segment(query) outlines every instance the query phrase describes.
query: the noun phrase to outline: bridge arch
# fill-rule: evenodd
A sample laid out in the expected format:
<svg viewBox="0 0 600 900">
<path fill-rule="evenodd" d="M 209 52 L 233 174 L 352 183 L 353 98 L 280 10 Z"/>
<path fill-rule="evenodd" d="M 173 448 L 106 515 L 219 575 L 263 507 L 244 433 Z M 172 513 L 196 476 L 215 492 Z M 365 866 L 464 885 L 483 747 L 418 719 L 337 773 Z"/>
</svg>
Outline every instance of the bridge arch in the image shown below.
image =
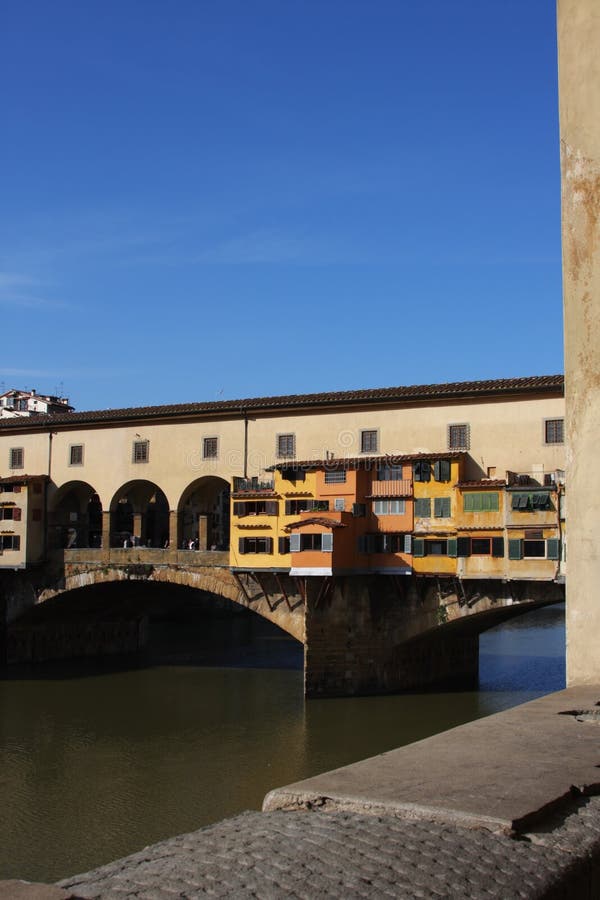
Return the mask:
<svg viewBox="0 0 600 900">
<path fill-rule="evenodd" d="M 102 505 L 96 489 L 90 484 L 82 480 L 73 480 L 63 484 L 49 497 L 48 518 L 48 543 L 50 548 L 87 547 L 100 547 L 102 535 Z"/>
<path fill-rule="evenodd" d="M 137 478 L 122 485 L 115 493 L 110 503 L 110 547 L 139 545 L 159 547 L 165 546 L 169 538 L 169 503 L 163 490 L 152 481 Z"/>
<path fill-rule="evenodd" d="M 57 582 L 46 586 L 37 592 L 36 606 L 70 592 L 93 586 L 119 582 L 148 582 L 156 584 L 171 584 L 195 589 L 227 599 L 251 611 L 273 623 L 298 641 L 304 643 L 305 635 L 304 610 L 301 604 L 292 608 L 281 598 L 269 597 L 263 594 L 251 598 L 227 567 L 206 566 L 190 568 L 142 564 L 115 566 L 81 565 L 73 569 Z"/>
<path fill-rule="evenodd" d="M 196 479 L 185 488 L 179 500 L 177 508 L 178 532 L 178 546 L 188 545 L 189 541 L 198 539 L 200 549 L 208 549 L 225 550 L 229 548 L 229 501 L 230 487 L 229 482 L 219 476 L 203 476 Z"/>
</svg>

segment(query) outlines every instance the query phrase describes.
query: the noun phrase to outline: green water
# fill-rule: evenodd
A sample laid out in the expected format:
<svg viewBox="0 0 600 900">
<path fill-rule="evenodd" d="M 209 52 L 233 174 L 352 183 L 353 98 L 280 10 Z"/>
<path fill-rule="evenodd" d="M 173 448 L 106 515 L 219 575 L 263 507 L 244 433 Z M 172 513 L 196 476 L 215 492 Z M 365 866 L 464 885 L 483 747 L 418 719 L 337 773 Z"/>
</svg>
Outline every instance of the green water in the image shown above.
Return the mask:
<svg viewBox="0 0 600 900">
<path fill-rule="evenodd" d="M 71 663 L 10 671 L 0 682 L 0 877 L 51 881 L 88 869 L 163 839 L 260 805 L 270 789 L 395 747 L 564 687 L 564 609 L 556 606 L 521 618 L 481 636 L 481 675 L 479 692 L 413 694 L 353 699 L 302 701 L 301 647 L 256 618 L 216 623 L 160 624 L 153 629 L 155 654 L 138 668 Z"/>
</svg>

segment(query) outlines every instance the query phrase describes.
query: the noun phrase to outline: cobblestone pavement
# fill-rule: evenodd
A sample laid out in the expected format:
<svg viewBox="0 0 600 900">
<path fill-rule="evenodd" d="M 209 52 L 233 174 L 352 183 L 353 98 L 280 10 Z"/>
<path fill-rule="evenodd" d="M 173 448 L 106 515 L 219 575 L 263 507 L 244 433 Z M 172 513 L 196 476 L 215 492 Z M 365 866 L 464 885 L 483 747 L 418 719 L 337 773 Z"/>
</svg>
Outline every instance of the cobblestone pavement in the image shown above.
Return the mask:
<svg viewBox="0 0 600 900">
<path fill-rule="evenodd" d="M 569 815 L 556 818 L 547 828 L 541 828 L 520 840 L 478 829 L 348 813 L 298 812 L 246 813 L 195 832 L 164 841 L 131 856 L 59 883 L 80 897 L 102 900 L 190 900 L 202 897 L 257 898 L 261 900 L 331 898 L 476 898 L 569 900 L 600 897 L 599 883 L 590 888 L 594 866 L 598 878 L 600 854 L 600 797 L 575 802 Z"/>
</svg>

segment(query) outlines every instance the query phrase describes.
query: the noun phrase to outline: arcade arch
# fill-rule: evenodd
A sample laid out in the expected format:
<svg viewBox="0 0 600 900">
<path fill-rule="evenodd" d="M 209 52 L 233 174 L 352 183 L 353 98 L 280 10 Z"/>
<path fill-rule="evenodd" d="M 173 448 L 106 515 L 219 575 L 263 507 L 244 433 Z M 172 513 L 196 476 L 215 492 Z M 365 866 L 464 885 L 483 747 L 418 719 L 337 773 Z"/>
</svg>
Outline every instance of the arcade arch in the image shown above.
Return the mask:
<svg viewBox="0 0 600 900">
<path fill-rule="evenodd" d="M 48 519 L 48 544 L 50 548 L 100 547 L 102 539 L 102 505 L 94 487 L 87 482 L 75 480 L 62 485 L 49 500 Z"/>
<path fill-rule="evenodd" d="M 169 506 L 167 498 L 163 491 L 154 482 L 143 480 L 134 480 L 123 485 L 115 493 L 110 504 L 110 547 L 117 547 L 141 545 L 156 547 L 165 547 L 169 539 Z"/>
<path fill-rule="evenodd" d="M 225 480 L 216 476 L 203 476 L 190 483 L 182 494 L 177 509 L 178 530 L 177 541 L 179 547 L 186 546 L 192 541 L 197 541 L 199 549 L 208 549 L 227 550 L 229 546 L 229 504 L 230 484 Z"/>
</svg>

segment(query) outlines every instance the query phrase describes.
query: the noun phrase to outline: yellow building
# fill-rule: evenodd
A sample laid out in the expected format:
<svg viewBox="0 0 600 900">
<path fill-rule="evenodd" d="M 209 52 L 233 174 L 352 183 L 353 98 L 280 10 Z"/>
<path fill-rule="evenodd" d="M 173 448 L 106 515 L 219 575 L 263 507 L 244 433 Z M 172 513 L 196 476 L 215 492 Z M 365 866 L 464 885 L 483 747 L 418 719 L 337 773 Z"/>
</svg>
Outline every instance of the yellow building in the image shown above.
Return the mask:
<svg viewBox="0 0 600 900">
<path fill-rule="evenodd" d="M 33 476 L 24 475 L 0 478 L 0 568 L 8 568 L 15 569 L 38 563 L 43 559 L 45 552 L 45 493 L 47 481 L 46 476 Z"/>
</svg>

